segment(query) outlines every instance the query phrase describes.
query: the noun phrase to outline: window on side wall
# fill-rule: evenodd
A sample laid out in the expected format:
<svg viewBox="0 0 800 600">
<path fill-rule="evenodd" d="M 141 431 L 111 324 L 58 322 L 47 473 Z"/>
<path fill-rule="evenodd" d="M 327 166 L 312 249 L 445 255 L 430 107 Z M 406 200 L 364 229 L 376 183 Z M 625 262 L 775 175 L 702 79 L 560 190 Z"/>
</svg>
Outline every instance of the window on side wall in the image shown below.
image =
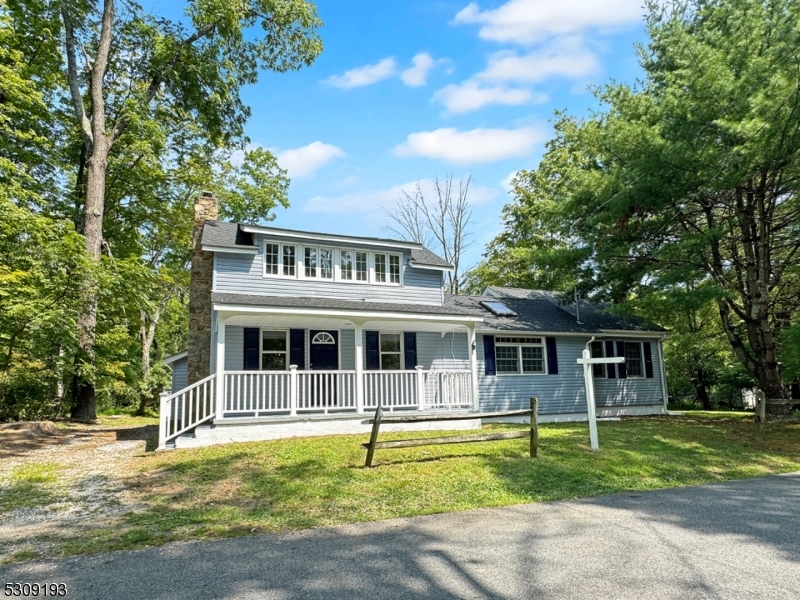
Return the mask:
<svg viewBox="0 0 800 600">
<path fill-rule="evenodd" d="M 401 337 L 401 333 L 386 333 L 380 332 L 380 366 L 381 370 L 402 370 L 402 358 Z"/>
<path fill-rule="evenodd" d="M 287 369 L 288 359 L 287 330 L 262 330 L 262 340 L 261 369 L 267 371 L 282 371 Z"/>
<path fill-rule="evenodd" d="M 516 336 L 496 336 L 495 341 L 496 371 L 498 375 L 507 374 L 546 374 L 544 340 L 540 337 Z"/>
<path fill-rule="evenodd" d="M 591 343 L 590 349 L 591 353 L 591 358 L 604 358 L 605 356 L 604 345 L 602 341 L 595 341 Z M 592 364 L 593 376 L 596 378 L 606 378 L 606 364 Z"/>
<path fill-rule="evenodd" d="M 641 342 L 625 342 L 625 360 L 627 375 L 628 378 L 635 377 L 643 377 L 644 373 L 643 368 L 642 351 Z"/>
</svg>

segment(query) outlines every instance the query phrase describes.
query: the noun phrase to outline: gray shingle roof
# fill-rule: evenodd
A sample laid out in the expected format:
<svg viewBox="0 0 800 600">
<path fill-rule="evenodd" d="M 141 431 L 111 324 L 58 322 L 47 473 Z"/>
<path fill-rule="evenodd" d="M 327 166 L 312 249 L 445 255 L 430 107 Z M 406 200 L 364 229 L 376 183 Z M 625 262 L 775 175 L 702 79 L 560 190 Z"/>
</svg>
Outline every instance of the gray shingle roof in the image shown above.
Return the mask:
<svg viewBox="0 0 800 600">
<path fill-rule="evenodd" d="M 203 230 L 201 241 L 202 245 L 219 247 L 232 248 L 254 249 L 257 248 L 253 243 L 253 239 L 252 234 L 241 231 L 239 225 L 235 223 L 229 223 L 217 221 L 206 221 Z"/>
<path fill-rule="evenodd" d="M 483 316 L 469 307 L 465 308 L 450 306 L 425 305 L 419 304 L 374 302 L 318 297 L 294 297 L 221 293 L 212 292 L 211 297 L 212 302 L 217 304 L 297 308 L 313 308 L 339 310 L 350 310 L 372 312 L 393 312 L 451 316 L 455 318 L 466 316 Z"/>
<path fill-rule="evenodd" d="M 447 268 L 453 268 L 453 265 L 424 247 L 411 249 L 411 253 L 412 263 L 428 266 L 433 266 Z"/>
<path fill-rule="evenodd" d="M 635 316 L 622 317 L 612 314 L 606 310 L 610 305 L 591 303 L 585 300 L 580 301 L 580 319 L 583 325 L 577 325 L 576 308 L 573 303 L 565 303 L 561 301 L 562 294 L 558 292 L 491 286 L 486 290 L 501 300 L 519 315 L 518 321 L 529 321 L 534 324 L 538 315 L 542 315 L 549 327 L 554 327 L 546 331 L 560 332 L 598 332 L 602 330 L 611 330 L 653 332 L 666 333 L 666 329 Z"/>
<path fill-rule="evenodd" d="M 239 248 L 254 249 L 253 233 L 243 232 L 239 224 L 216 221 L 206 221 L 203 230 L 202 239 L 202 245 L 224 248 Z M 410 249 L 411 255 L 411 265 L 431 266 L 445 268 L 452 268 L 452 265 L 422 245 Z M 397 243 L 399 240 L 386 238 L 347 236 L 342 235 L 337 237 L 350 238 L 355 242 L 359 240 L 384 242 L 388 244 Z M 275 228 L 270 228 L 271 230 L 313 235 L 320 235 L 319 233 Z"/>
</svg>

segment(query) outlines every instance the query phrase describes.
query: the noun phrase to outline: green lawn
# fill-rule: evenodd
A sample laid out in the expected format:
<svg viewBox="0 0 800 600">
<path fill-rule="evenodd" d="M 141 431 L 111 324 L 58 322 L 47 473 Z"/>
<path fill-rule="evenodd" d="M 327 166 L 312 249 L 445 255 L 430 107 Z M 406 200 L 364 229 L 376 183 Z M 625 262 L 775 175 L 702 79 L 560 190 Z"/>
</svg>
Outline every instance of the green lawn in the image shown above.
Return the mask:
<svg viewBox="0 0 800 600">
<path fill-rule="evenodd" d="M 365 451 L 359 445 L 367 436 L 335 436 L 228 445 L 142 456 L 138 465 L 141 475 L 128 482 L 136 497 L 147 508 L 123 516 L 122 521 L 98 526 L 71 539 L 52 540 L 58 554 L 67 555 L 160 544 L 168 541 L 243 535 L 253 532 L 280 531 L 495 506 L 688 485 L 800 470 L 800 423 L 770 423 L 764 433 L 757 433 L 747 413 L 697 413 L 679 417 L 641 418 L 599 423 L 600 452 L 594 453 L 588 448 L 588 428 L 586 423 L 541 425 L 539 459 L 529 459 L 526 439 L 484 443 L 376 451 L 376 468 L 363 469 Z M 418 438 L 418 434 L 383 434 L 381 439 Z M 510 429 L 514 427 L 495 425 L 491 429 Z"/>
</svg>

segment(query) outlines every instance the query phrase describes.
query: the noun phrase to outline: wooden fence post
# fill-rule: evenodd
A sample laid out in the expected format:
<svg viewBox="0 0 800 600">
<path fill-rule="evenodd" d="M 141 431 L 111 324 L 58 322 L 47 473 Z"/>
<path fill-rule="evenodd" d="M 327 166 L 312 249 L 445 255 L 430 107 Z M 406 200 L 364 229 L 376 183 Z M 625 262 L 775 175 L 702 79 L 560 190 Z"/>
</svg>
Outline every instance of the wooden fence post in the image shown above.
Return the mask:
<svg viewBox="0 0 800 600">
<path fill-rule="evenodd" d="M 530 404 L 531 411 L 530 420 L 530 457 L 535 459 L 538 455 L 538 446 L 539 442 L 538 429 L 538 398 L 534 397 L 530 397 Z"/>
<path fill-rule="evenodd" d="M 383 414 L 382 406 L 379 404 L 376 410 L 372 429 L 366 458 L 365 467 L 371 467 L 379 431 L 380 424 Z"/>
</svg>

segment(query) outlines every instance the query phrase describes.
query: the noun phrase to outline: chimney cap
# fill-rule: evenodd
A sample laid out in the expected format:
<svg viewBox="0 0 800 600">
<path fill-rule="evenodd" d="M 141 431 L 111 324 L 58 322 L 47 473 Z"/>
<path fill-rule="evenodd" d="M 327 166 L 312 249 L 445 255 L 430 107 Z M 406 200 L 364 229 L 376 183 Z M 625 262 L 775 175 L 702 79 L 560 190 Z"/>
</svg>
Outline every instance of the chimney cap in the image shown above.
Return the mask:
<svg viewBox="0 0 800 600">
<path fill-rule="evenodd" d="M 206 191 L 202 191 L 201 194 L 204 197 L 211 198 L 213 197 L 213 193 L 211 191 L 205 190 Z"/>
</svg>

